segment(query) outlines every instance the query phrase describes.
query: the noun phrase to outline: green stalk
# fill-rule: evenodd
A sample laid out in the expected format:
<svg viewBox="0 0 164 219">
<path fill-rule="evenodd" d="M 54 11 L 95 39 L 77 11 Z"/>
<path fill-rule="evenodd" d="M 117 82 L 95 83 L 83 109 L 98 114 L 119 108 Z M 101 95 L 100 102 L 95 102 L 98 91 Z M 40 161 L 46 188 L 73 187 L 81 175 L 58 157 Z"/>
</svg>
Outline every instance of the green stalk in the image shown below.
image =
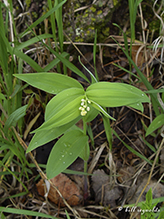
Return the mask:
<svg viewBox="0 0 164 219">
<path fill-rule="evenodd" d="M 56 19 L 58 30 L 58 35 L 60 50 L 61 53 L 63 53 L 63 43 L 64 39 L 63 28 L 63 23 L 62 18 L 63 20 L 62 15 L 62 5 L 61 7 L 57 9 L 55 15 L 56 13 Z M 67 68 L 64 64 L 63 62 L 63 71 L 66 76 L 67 74 Z M 56 0 L 55 3 L 54 7 L 55 6 L 56 6 L 62 2 L 62 0 Z"/>
<path fill-rule="evenodd" d="M 59 53 L 58 45 L 56 35 L 56 28 L 55 19 L 55 15 L 53 12 L 50 16 L 51 22 L 52 31 L 55 43 L 55 48 L 57 53 Z M 52 4 L 51 0 L 48 0 L 48 4 L 50 11 L 52 8 Z M 57 70 L 60 74 L 61 72 L 60 63 L 58 64 L 57 65 Z"/>
<path fill-rule="evenodd" d="M 87 193 L 88 190 L 87 177 L 87 176 L 88 175 L 84 175 L 84 200 L 87 199 L 88 195 L 88 191 Z M 84 173 L 87 173 L 87 143 L 85 146 L 85 152 L 84 155 L 85 153 L 84 166 Z M 84 119 L 83 120 L 83 131 L 86 136 L 87 133 L 87 125 Z"/>
<path fill-rule="evenodd" d="M 63 37 L 64 39 L 63 34 L 63 29 L 62 14 L 62 5 L 61 7 L 57 9 L 55 15 L 56 13 L 56 17 L 55 17 L 57 22 L 58 30 L 58 36 L 60 48 L 61 54 L 63 51 Z M 53 6 L 57 6 L 58 4 L 62 2 L 62 0 L 55 0 L 55 5 Z"/>
<path fill-rule="evenodd" d="M 96 66 L 96 50 L 97 44 L 96 46 L 97 42 L 97 30 L 96 30 L 94 42 L 93 53 L 94 69 L 95 71 L 95 76 L 97 80 L 98 82 L 99 80 L 99 79 Z M 93 81 L 92 80 L 92 82 L 93 82 Z"/>
<path fill-rule="evenodd" d="M 85 146 L 85 154 L 84 167 L 84 173 L 87 173 L 87 160 L 86 162 L 87 158 L 87 143 Z M 86 136 L 87 133 L 87 125 L 85 121 L 83 119 L 83 131 Z"/>
<path fill-rule="evenodd" d="M 130 30 L 131 34 L 130 49 L 130 58 L 132 55 L 132 44 L 134 43 L 135 39 L 135 24 L 136 20 L 137 10 L 138 5 L 143 1 L 141 0 L 128 0 L 129 4 L 129 8 L 130 22 Z M 130 67 L 130 71 L 132 66 L 130 62 L 129 61 Z"/>
<path fill-rule="evenodd" d="M 128 1 L 129 3 L 129 9 L 130 19 L 130 23 L 131 37 L 131 42 L 132 44 L 135 40 L 135 27 L 136 13 L 136 3 L 135 5 L 136 1 L 137 0 L 130 0 Z"/>
<path fill-rule="evenodd" d="M 110 119 L 104 116 L 102 116 L 104 127 L 107 139 L 109 146 L 111 152 L 112 150 L 112 144 L 113 140 L 112 135 L 112 130 L 110 124 Z"/>
</svg>

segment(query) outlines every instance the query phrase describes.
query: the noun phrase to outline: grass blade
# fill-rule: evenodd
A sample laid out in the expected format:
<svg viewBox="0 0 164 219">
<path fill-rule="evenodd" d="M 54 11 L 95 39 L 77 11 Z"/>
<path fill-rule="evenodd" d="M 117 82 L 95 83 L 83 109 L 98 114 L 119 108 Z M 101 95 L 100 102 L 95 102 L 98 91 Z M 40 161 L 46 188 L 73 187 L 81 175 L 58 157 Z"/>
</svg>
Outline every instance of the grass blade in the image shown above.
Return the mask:
<svg viewBox="0 0 164 219">
<path fill-rule="evenodd" d="M 21 44 L 16 47 L 17 50 L 20 50 L 25 48 L 29 46 L 30 45 L 34 44 L 39 41 L 43 41 L 41 40 L 48 38 L 53 38 L 53 35 L 51 34 L 41 34 L 43 35 L 39 35 L 35 37 L 34 37 L 31 39 L 21 43 Z"/>
<path fill-rule="evenodd" d="M 2 214 L 2 212 L 14 214 L 19 214 L 33 216 L 41 217 L 46 218 L 57 219 L 57 218 L 43 213 L 31 211 L 32 210 L 27 210 L 17 209 L 5 207 L 0 207 L 0 211 Z"/>
<path fill-rule="evenodd" d="M 52 14 L 66 2 L 68 0 L 63 0 L 62 2 L 55 7 L 50 10 L 45 14 L 42 16 L 31 25 L 19 36 L 20 38 L 26 35 L 27 32 L 35 27 L 43 21 Z"/>
<path fill-rule="evenodd" d="M 144 156 L 138 152 L 133 149 L 133 148 L 128 145 L 119 137 L 117 133 L 113 130 L 114 135 L 125 145 L 123 146 L 126 146 L 128 150 L 129 150 L 137 156 L 144 160 L 151 165 L 152 165 L 152 162 Z"/>
</svg>

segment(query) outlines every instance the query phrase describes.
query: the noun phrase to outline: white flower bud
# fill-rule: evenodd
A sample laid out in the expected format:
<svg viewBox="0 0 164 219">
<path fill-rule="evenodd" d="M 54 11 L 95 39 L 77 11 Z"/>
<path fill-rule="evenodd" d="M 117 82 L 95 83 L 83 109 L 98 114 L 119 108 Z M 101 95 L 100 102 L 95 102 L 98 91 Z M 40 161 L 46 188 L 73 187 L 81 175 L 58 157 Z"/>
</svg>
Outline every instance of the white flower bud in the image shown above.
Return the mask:
<svg viewBox="0 0 164 219">
<path fill-rule="evenodd" d="M 87 111 L 81 111 L 81 115 L 84 116 L 86 115 Z"/>
<path fill-rule="evenodd" d="M 91 102 L 92 101 L 88 100 L 88 103 L 91 104 Z"/>
<path fill-rule="evenodd" d="M 81 99 L 81 107 L 80 105 L 79 110 L 81 110 L 81 115 L 84 116 L 85 116 L 90 109 L 91 108 L 87 106 L 87 103 L 91 103 L 87 98 L 86 96 L 86 99 Z"/>
<path fill-rule="evenodd" d="M 85 110 L 90 111 L 90 107 L 86 107 L 88 108 Z"/>
</svg>

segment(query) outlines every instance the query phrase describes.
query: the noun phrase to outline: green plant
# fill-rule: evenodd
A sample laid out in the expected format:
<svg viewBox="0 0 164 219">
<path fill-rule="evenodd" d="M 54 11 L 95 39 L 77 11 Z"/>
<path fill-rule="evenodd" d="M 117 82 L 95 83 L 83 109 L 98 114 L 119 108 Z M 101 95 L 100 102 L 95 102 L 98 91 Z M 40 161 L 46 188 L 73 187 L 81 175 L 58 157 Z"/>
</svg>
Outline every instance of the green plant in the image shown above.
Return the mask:
<svg viewBox="0 0 164 219">
<path fill-rule="evenodd" d="M 150 188 L 146 195 L 146 201 L 141 203 L 141 219 L 148 218 L 155 218 L 155 214 L 156 210 L 157 212 L 159 211 L 155 208 L 157 204 L 157 203 L 152 204 L 152 188 Z"/>
<path fill-rule="evenodd" d="M 29 165 L 24 154 L 24 151 L 17 138 L 16 133 L 16 129 L 14 128 L 17 124 L 17 131 L 22 135 L 23 127 L 23 118 L 26 112 L 27 106 L 28 105 L 22 106 L 22 92 L 21 87 L 22 85 L 20 80 L 15 81 L 13 74 L 15 72 L 22 73 L 22 62 L 21 58 L 16 58 L 13 53 L 14 43 L 11 47 L 11 44 L 8 40 L 8 22 L 9 22 L 11 38 L 13 42 L 16 42 L 17 35 L 15 31 L 15 27 L 12 21 L 12 5 L 5 5 L 0 2 L 0 24 L 1 28 L 0 35 L 0 64 L 1 68 L 0 81 L 1 86 L 0 91 L 0 108 L 1 112 L 0 125 L 0 145 L 1 157 L 0 168 L 2 172 L 13 175 L 13 177 L 19 181 L 28 193 L 27 187 L 21 182 L 21 177 L 25 174 L 27 178 L 29 169 L 25 167 Z M 10 165 L 15 166 L 16 161 L 14 155 L 20 162 L 19 164 L 23 170 L 19 173 L 13 168 L 11 172 Z M 4 25 L 2 11 L 3 9 L 3 13 L 6 13 L 6 25 Z M 4 173 L 0 177 L 0 185 L 2 182 L 3 177 L 4 179 Z"/>
<path fill-rule="evenodd" d="M 53 139 L 63 135 L 54 146 L 48 160 L 47 167 L 46 169 L 48 178 L 52 178 L 64 170 L 79 156 L 86 162 L 88 159 L 89 153 L 89 149 L 87 133 L 87 123 L 94 119 L 99 113 L 104 117 L 113 119 L 107 112 L 104 107 L 114 107 L 126 105 L 134 108 L 143 111 L 142 102 L 149 102 L 149 99 L 143 92 L 136 88 L 127 84 L 117 83 L 101 82 L 93 83 L 85 90 L 79 82 L 67 76 L 56 73 L 46 73 L 38 73 L 34 74 L 17 74 L 14 76 L 36 87 L 45 90 L 50 93 L 58 94 L 50 100 L 46 107 L 45 116 L 45 122 L 35 131 L 35 134 L 28 148 L 27 152 L 32 150 Z M 83 131 L 76 127 L 75 125 L 81 118 L 83 121 Z"/>
<path fill-rule="evenodd" d="M 140 218 L 143 219 L 147 218 L 148 219 L 152 219 L 156 218 L 161 219 L 164 217 L 164 214 L 163 207 L 159 208 L 158 206 L 157 208 L 157 204 L 164 201 L 164 197 L 153 199 L 152 194 L 152 188 L 150 188 L 147 193 L 146 196 L 146 200 L 138 203 L 137 206 L 135 204 L 125 205 L 122 207 L 126 209 L 125 212 L 136 212 L 140 213 Z M 139 208 L 139 209 L 137 208 L 138 206 Z M 122 208 L 119 209 L 122 210 Z"/>
<path fill-rule="evenodd" d="M 24 182 L 25 179 L 29 180 L 29 175 L 32 174 L 31 167 L 25 155 L 20 136 L 23 134 L 24 128 L 24 116 L 29 106 L 29 104 L 22 106 L 22 92 L 26 85 L 22 87 L 22 83 L 20 80 L 16 80 L 12 73 L 22 74 L 24 69 L 24 62 L 28 63 L 35 71 L 41 72 L 43 71 L 42 67 L 29 56 L 25 54 L 24 50 L 28 51 L 30 45 L 40 42 L 44 39 L 54 38 L 52 34 L 42 34 L 38 36 L 34 33 L 33 29 L 39 24 L 60 8 L 66 1 L 55 2 L 55 4 L 49 11 L 30 26 L 22 33 L 18 33 L 15 24 L 15 18 L 13 14 L 13 1 L 9 0 L 3 3 L 0 0 L 0 24 L 1 28 L 0 35 L 0 112 L 1 110 L 0 119 L 0 187 L 4 187 L 5 182 L 10 178 L 10 181 L 15 189 L 18 181 L 21 186 L 24 189 L 13 196 L 7 195 L 2 200 L 0 197 L 0 202 L 3 202 L 8 199 L 25 195 L 29 192 L 28 187 Z M 48 215 L 41 214 L 37 212 L 25 211 L 18 209 L 12 209 L 1 207 L 0 212 L 15 213 L 16 214 L 24 214 L 36 216 L 44 216 L 48 219 Z M 44 72 L 48 71 L 56 65 L 59 65 L 60 60 L 56 58 L 44 68 Z M 24 42 L 24 37 L 30 33 L 32 38 Z M 68 53 L 63 53 L 61 48 L 60 50 L 62 58 L 68 57 Z M 40 45 L 50 48 L 50 44 L 49 46 L 44 43 Z M 4 214 L 1 213 L 1 218 L 5 218 Z M 61 15 L 61 9 L 56 18 Z M 62 48 L 62 40 L 60 45 Z M 53 48 L 49 50 L 53 52 Z M 55 218 L 50 216 L 49 216 L 49 218 Z"/>
<path fill-rule="evenodd" d="M 128 3 L 129 1 L 129 6 L 130 22 L 131 38 L 131 42 L 134 43 L 135 39 L 135 32 L 136 34 L 135 30 L 135 26 L 137 11 L 138 5 L 144 0 L 129 0 Z"/>
</svg>

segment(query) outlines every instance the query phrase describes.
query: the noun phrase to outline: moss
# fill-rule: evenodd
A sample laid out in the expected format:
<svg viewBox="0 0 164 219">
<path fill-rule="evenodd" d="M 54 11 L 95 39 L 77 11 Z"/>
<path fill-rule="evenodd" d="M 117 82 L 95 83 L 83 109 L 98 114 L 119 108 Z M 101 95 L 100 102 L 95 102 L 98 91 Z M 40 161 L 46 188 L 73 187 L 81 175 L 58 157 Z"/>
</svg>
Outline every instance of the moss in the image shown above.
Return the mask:
<svg viewBox="0 0 164 219">
<path fill-rule="evenodd" d="M 97 12 L 97 16 L 98 15 L 102 14 L 102 10 L 100 10 Z"/>
<path fill-rule="evenodd" d="M 109 34 L 109 23 L 111 19 L 113 12 L 113 5 L 112 1 L 106 0 L 101 0 L 97 1 L 88 8 L 84 10 L 80 10 L 76 12 L 73 14 L 72 12 L 77 9 L 84 6 L 84 5 L 88 5 L 88 1 L 86 0 L 79 1 L 77 5 L 77 0 L 68 0 L 65 6 L 66 11 L 65 9 L 64 19 L 65 21 L 64 25 L 64 29 L 68 35 L 71 31 L 72 36 L 76 42 L 92 42 L 94 41 L 95 33 L 96 28 L 97 30 L 98 35 L 97 40 L 97 42 L 104 42 L 107 36 L 108 38 Z M 80 27 L 81 32 L 76 33 L 76 37 L 74 34 L 73 29 L 76 30 Z M 70 24 L 72 24 L 72 29 L 68 24 L 68 20 L 71 20 Z M 118 3 L 121 0 L 117 0 Z"/>
<path fill-rule="evenodd" d="M 27 9 L 30 7 L 31 1 L 32 0 L 26 0 L 25 3 L 26 1 Z"/>
<path fill-rule="evenodd" d="M 113 4 L 115 7 L 118 3 L 118 0 L 113 0 Z"/>
<path fill-rule="evenodd" d="M 31 13 L 34 18 L 37 18 L 38 16 L 39 15 L 35 12 L 33 12 Z"/>
<path fill-rule="evenodd" d="M 95 18 L 91 18 L 92 23 L 93 22 L 97 20 Z"/>
<path fill-rule="evenodd" d="M 103 34 L 106 36 L 110 35 L 109 34 L 109 32 L 110 28 L 108 27 L 107 27 L 106 28 L 102 30 Z"/>
<path fill-rule="evenodd" d="M 83 17 L 84 18 L 86 18 L 90 15 L 87 13 L 85 13 Z"/>
<path fill-rule="evenodd" d="M 80 6 L 79 2 L 78 4 L 77 2 L 75 5 L 75 10 L 79 8 Z"/>
<path fill-rule="evenodd" d="M 149 23 L 149 30 L 151 31 L 155 30 L 153 31 L 159 30 L 160 25 L 160 21 L 158 20 L 153 20 L 153 21 Z"/>
<path fill-rule="evenodd" d="M 88 36 L 90 34 L 90 30 L 87 30 L 86 33 Z"/>
<path fill-rule="evenodd" d="M 91 6 L 90 9 L 93 13 L 94 12 L 96 11 L 96 8 L 93 6 Z"/>
</svg>

